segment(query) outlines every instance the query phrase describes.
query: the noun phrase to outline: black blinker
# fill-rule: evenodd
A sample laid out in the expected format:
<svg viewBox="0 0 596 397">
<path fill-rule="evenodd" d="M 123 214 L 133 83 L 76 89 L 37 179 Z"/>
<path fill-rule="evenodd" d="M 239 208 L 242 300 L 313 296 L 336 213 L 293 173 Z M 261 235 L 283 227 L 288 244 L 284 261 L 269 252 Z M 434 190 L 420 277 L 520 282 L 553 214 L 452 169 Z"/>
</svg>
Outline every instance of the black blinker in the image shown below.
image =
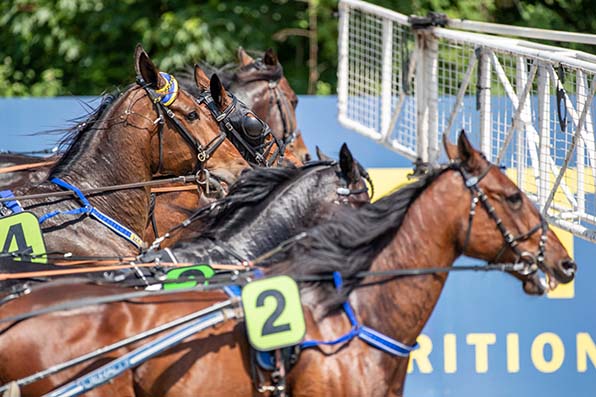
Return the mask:
<svg viewBox="0 0 596 397">
<path fill-rule="evenodd" d="M 245 116 L 243 122 L 243 128 L 246 133 L 252 138 L 258 138 L 262 134 L 263 130 L 263 125 L 260 120 L 256 118 Z"/>
</svg>

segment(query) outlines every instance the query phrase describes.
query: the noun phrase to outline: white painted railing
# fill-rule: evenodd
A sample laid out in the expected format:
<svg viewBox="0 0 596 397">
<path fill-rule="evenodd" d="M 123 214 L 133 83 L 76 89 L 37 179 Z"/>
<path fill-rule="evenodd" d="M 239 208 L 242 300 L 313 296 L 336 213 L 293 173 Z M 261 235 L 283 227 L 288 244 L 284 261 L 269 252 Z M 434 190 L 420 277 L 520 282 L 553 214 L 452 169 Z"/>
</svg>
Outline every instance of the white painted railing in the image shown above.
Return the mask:
<svg viewBox="0 0 596 397">
<path fill-rule="evenodd" d="M 508 172 L 537 204 L 552 223 L 596 243 L 596 151 L 594 130 L 596 79 L 596 56 L 583 52 L 516 39 L 475 33 L 479 31 L 494 34 L 520 35 L 545 40 L 574 42 L 596 45 L 596 35 L 579 34 L 465 21 L 446 21 L 448 27 L 413 27 L 410 17 L 358 0 L 341 0 L 340 8 L 338 87 L 339 121 L 345 126 L 363 134 L 412 160 L 439 161 L 440 154 L 439 138 L 444 132 L 454 139 L 457 131 L 465 129 L 490 160 L 508 167 Z"/>
</svg>

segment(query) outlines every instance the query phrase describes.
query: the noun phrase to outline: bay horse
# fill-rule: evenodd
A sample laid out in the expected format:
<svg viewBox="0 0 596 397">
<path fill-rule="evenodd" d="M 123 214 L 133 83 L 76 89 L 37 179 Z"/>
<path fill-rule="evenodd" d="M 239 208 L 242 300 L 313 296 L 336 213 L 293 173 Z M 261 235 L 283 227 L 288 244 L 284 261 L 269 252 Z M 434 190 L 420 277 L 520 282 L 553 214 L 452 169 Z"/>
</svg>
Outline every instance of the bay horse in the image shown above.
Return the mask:
<svg viewBox="0 0 596 397">
<path fill-rule="evenodd" d="M 288 82 L 274 52 L 270 49 L 266 51 L 262 59 L 255 60 L 239 47 L 238 54 L 240 67 L 234 74 L 224 73 L 223 83 L 231 86 L 230 90 L 245 104 L 251 107 L 255 115 L 267 123 L 278 140 L 286 145 L 284 158 L 294 165 L 299 165 L 311 159 L 297 126 L 295 111 L 298 99 Z M 172 187 L 154 189 L 151 198 L 149 216 L 143 236 L 144 241 L 151 242 L 171 228 L 184 220 L 188 210 L 193 210 L 208 204 L 214 200 L 196 191 L 182 190 L 189 185 L 171 193 Z M 211 81 L 201 68 L 195 68 L 189 73 L 184 73 L 178 81 L 185 90 L 197 97 L 207 92 L 221 92 L 218 98 L 229 98 L 224 88 L 215 84 L 211 88 Z M 30 181 L 43 179 L 50 170 L 49 166 L 29 171 L 9 174 L 13 177 L 0 185 L 4 189 L 13 189 L 21 185 L 29 178 Z M 245 168 L 236 166 L 229 168 L 219 166 L 215 172 L 223 182 L 224 189 L 230 186 Z M 40 162 L 38 157 L 18 156 L 19 163 Z M 162 243 L 162 247 L 167 247 L 176 242 L 181 234 L 175 232 L 171 238 Z M 13 162 L 16 156 L 0 154 L 0 161 Z M 229 106 L 228 101 L 222 107 Z"/>
<path fill-rule="evenodd" d="M 49 179 L 58 178 L 79 189 L 147 181 L 157 176 L 186 175 L 201 169 L 210 170 L 214 175 L 220 169 L 226 172 L 239 172 L 249 166 L 226 136 L 213 115 L 211 105 L 222 111 L 228 108 L 232 101 L 217 78 L 209 81 L 199 67 L 194 68 L 198 86 L 204 87 L 209 82 L 212 93 L 213 103 L 200 102 L 183 89 L 168 75 L 159 71 L 139 44 L 135 51 L 135 68 L 139 81 L 117 96 L 108 96 L 86 122 L 80 124 L 72 132 L 68 148 L 49 174 L 48 180 L 31 187 L 22 187 L 14 191 L 15 196 L 61 191 L 69 186 L 58 186 Z M 149 187 L 88 195 L 89 205 L 118 222 L 138 237 L 136 241 L 121 238 L 92 217 L 68 215 L 49 217 L 42 225 L 48 251 L 70 252 L 76 255 L 129 255 L 137 252 L 148 220 L 149 206 Z M 34 213 L 38 217 L 79 209 L 84 205 L 76 198 L 46 198 L 20 201 L 23 208 Z M 257 119 L 244 106 L 238 105 L 229 112 L 237 126 L 248 118 Z"/>
<path fill-rule="evenodd" d="M 329 219 L 337 209 L 346 205 L 358 207 L 369 201 L 366 185 L 361 174 L 362 169 L 345 144 L 341 147 L 339 162 L 322 161 L 310 163 L 300 168 L 269 168 L 255 169 L 242 175 L 232 187 L 228 196 L 216 203 L 217 207 L 203 220 L 205 232 L 191 242 L 179 242 L 170 249 L 178 260 L 199 263 L 231 263 L 240 261 L 244 258 L 254 258 L 272 249 L 279 243 L 316 224 Z M 33 287 L 33 296 L 39 292 L 46 297 L 45 288 Z M 69 289 L 76 288 L 76 285 L 69 285 Z M 263 229 L 269 233 L 260 233 Z"/>
<path fill-rule="evenodd" d="M 574 279 L 576 266 L 530 200 L 510 179 L 472 147 L 462 132 L 456 148 L 447 144 L 447 151 L 452 162 L 445 167 L 429 170 L 425 176 L 378 201 L 355 210 L 344 208 L 329 221 L 308 231 L 309 238 L 294 246 L 288 260 L 273 264 L 266 269 L 269 274 L 318 275 L 339 271 L 347 282 L 339 293 L 325 281 L 303 285 L 302 297 L 307 325 L 307 339 L 336 339 L 353 327 L 340 309 L 346 299 L 352 305 L 358 321 L 408 345 L 413 345 L 435 306 L 447 277 L 446 273 L 384 279 L 369 275 L 361 281 L 354 276 L 363 270 L 380 271 L 403 269 L 448 269 L 461 254 L 488 261 L 519 262 L 524 269 L 512 271 L 527 293 L 538 294 Z M 101 346 L 227 299 L 226 293 L 214 291 L 145 298 L 44 315 L 4 326 L 0 339 L 0 379 L 5 382 L 25 376 L 71 357 L 86 353 L 90 346 Z M 229 321 L 217 327 L 192 336 L 183 343 L 87 394 L 91 396 L 109 395 L 130 396 L 259 395 L 252 385 L 247 341 L 243 324 Z M 353 339 L 340 346 L 304 349 L 287 377 L 287 391 L 294 396 L 339 395 L 403 396 L 407 358 L 392 356 L 374 349 L 360 339 Z M 117 288 L 86 285 L 66 288 L 47 285 L 32 294 L 0 306 L 0 318 L 85 296 L 103 296 L 118 292 Z M 81 366 L 24 388 L 23 396 L 39 395 L 102 363 L 94 362 L 85 367 Z M 476 197 L 478 206 L 471 215 L 470 208 Z M 538 273 L 543 273 L 548 281 L 541 283 Z M 114 357 L 129 350 L 123 349 L 109 356 Z"/>
</svg>

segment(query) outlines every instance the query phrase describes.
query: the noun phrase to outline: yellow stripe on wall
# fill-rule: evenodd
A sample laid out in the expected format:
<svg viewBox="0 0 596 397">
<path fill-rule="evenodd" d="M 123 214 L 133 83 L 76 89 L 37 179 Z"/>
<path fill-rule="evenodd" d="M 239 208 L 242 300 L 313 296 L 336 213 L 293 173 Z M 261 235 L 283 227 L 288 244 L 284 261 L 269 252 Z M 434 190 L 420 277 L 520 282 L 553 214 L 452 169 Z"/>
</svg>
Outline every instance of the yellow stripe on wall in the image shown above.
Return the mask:
<svg viewBox="0 0 596 397">
<path fill-rule="evenodd" d="M 400 186 L 410 182 L 406 175 L 413 173 L 411 168 L 371 168 L 367 170 L 374 184 L 375 193 L 373 202 L 397 189 Z M 548 298 L 555 299 L 573 299 L 575 290 L 573 282 L 564 285 L 560 285 L 554 290 L 547 294 Z M 566 231 L 553 227 L 554 232 L 558 237 L 567 251 L 573 258 L 573 235 Z"/>
</svg>

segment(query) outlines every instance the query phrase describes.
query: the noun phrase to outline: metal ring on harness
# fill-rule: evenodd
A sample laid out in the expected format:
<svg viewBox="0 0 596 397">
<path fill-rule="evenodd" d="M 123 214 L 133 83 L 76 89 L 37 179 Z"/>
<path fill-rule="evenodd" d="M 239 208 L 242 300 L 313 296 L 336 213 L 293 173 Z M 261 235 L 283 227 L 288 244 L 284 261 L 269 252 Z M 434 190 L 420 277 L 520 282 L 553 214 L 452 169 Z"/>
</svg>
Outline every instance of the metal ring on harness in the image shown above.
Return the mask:
<svg viewBox="0 0 596 397">
<path fill-rule="evenodd" d="M 204 186 L 204 190 L 206 194 L 210 194 L 210 184 L 209 182 L 210 178 L 210 174 L 208 170 L 204 168 L 196 172 L 196 180 L 197 184 L 201 186 L 201 185 Z"/>
</svg>

